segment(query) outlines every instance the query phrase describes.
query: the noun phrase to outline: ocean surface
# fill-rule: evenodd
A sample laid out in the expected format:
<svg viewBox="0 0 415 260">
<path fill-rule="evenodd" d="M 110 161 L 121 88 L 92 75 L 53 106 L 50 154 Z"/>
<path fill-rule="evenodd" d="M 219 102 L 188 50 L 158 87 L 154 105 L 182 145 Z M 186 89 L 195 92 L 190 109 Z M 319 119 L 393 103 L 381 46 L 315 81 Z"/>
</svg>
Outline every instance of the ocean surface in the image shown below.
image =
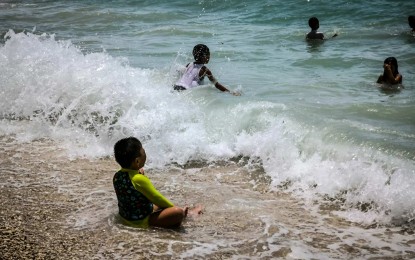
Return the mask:
<svg viewBox="0 0 415 260">
<path fill-rule="evenodd" d="M 148 157 L 146 168 L 157 182 L 157 187 L 173 201 L 183 202 L 178 191 L 194 188 L 198 191 L 190 202 L 201 202 L 206 206 L 205 223 L 224 215 L 230 223 L 237 223 L 241 217 L 261 222 L 267 231 L 252 231 L 253 238 L 269 244 L 239 252 L 236 241 L 244 240 L 247 234 L 222 230 L 192 228 L 197 235 L 187 242 L 185 234 L 178 254 L 170 243 L 170 251 L 164 255 L 148 252 L 149 257 L 198 258 L 263 258 L 281 255 L 290 258 L 342 258 L 343 251 L 334 246 L 324 250 L 290 236 L 295 225 L 272 232 L 272 225 L 279 222 L 280 213 L 269 211 L 260 216 L 248 213 L 268 209 L 265 202 L 281 196 L 294 200 L 315 219 L 335 218 L 348 223 L 345 228 L 359 242 L 361 232 L 354 232 L 355 225 L 374 228 L 366 232 L 384 232 L 385 228 L 415 229 L 415 39 L 408 26 L 407 17 L 415 14 L 415 2 L 406 0 L 342 1 L 309 1 L 163 0 L 159 1 L 0 1 L 0 148 L 10 150 L 10 142 L 15 145 L 43 143 L 44 149 L 62 151 L 65 161 L 112 159 L 112 146 L 121 138 L 133 135 L 142 141 Z M 88 197 L 89 204 L 75 212 L 67 224 L 77 228 L 93 228 L 101 221 L 95 213 L 99 213 L 110 227 L 134 236 L 138 231 L 123 228 L 116 220 L 117 206 L 112 187 L 112 174 L 118 169 L 116 165 L 105 174 L 108 183 L 98 189 L 102 196 L 84 192 L 84 186 L 59 184 L 59 191 Z M 192 48 L 200 42 L 210 47 L 211 57 L 208 66 L 219 82 L 242 95 L 236 96 L 221 92 L 209 84 L 184 92 L 173 92 L 172 86 L 187 63 L 192 61 Z M 383 60 L 390 56 L 396 57 L 403 77 L 402 90 L 382 91 L 376 81 L 383 72 Z M 328 39 L 337 32 L 337 37 L 321 42 L 307 42 L 308 20 L 312 16 L 319 17 L 321 30 Z M 414 238 L 413 232 L 390 242 L 390 250 L 366 253 L 375 257 L 385 255 L 394 256 L 411 248 L 401 241 Z M 230 187 L 225 196 L 213 195 L 215 185 Z M 39 150 L 32 162 L 46 161 L 50 155 Z M 278 246 L 284 236 L 292 247 L 285 251 Z M 137 252 L 131 247 L 118 257 L 129 258 Z M 224 205 L 231 208 L 235 215 L 220 212 Z M 156 237 L 152 241 L 162 246 L 165 238 Z M 280 209 L 289 214 L 291 202 Z M 323 221 L 309 225 L 323 229 Z M 23 185 L 12 181 L 1 186 Z M 199 180 L 196 186 L 190 185 L 190 181 Z M 323 214 L 321 207 L 331 210 Z M 8 166 L 2 163 L 3 172 Z"/>
</svg>

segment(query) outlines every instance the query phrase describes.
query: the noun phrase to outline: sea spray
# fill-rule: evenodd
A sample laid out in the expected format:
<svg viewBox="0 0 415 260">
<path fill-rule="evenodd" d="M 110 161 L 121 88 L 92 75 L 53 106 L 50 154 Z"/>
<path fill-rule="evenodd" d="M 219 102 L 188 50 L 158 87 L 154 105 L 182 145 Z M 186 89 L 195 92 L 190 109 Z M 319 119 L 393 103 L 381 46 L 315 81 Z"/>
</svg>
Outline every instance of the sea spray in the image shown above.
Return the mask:
<svg viewBox="0 0 415 260">
<path fill-rule="evenodd" d="M 414 216 L 415 201 L 405 199 L 413 197 L 414 167 L 413 161 L 386 153 L 364 144 L 360 146 L 337 138 L 332 127 L 319 128 L 308 122 L 299 122 L 288 105 L 278 102 L 254 100 L 247 96 L 235 97 L 217 91 L 209 85 L 187 92 L 176 92 L 171 90 L 172 74 L 165 71 L 130 67 L 124 58 L 115 58 L 106 52 L 94 53 L 84 53 L 69 41 L 56 40 L 54 35 L 27 33 L 8 32 L 4 46 L 0 48 L 2 95 L 1 111 L 3 128 L 14 128 L 7 132 L 23 139 L 51 138 L 61 142 L 71 157 L 83 156 L 92 157 L 111 155 L 113 142 L 125 136 L 136 136 L 142 140 L 149 155 L 148 167 L 162 168 L 172 164 L 184 165 L 192 161 L 199 161 L 207 165 L 229 159 L 248 158 L 246 167 L 260 167 L 272 180 L 270 189 L 288 191 L 311 202 L 324 203 L 328 201 L 339 204 L 342 216 L 350 216 L 355 221 L 367 223 L 391 223 L 392 219 L 411 221 Z M 357 219 L 348 213 L 357 211 L 362 215 Z M 15 122 L 21 122 L 22 128 L 17 131 Z"/>
</svg>

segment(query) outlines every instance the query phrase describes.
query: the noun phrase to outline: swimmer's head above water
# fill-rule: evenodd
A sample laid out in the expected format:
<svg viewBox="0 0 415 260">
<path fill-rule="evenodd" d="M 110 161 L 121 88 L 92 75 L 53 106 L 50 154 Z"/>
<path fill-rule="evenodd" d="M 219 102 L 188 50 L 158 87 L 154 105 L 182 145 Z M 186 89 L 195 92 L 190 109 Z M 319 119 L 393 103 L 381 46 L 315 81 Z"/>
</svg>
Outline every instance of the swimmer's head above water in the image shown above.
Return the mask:
<svg viewBox="0 0 415 260">
<path fill-rule="evenodd" d="M 206 64 L 209 62 L 210 56 L 210 51 L 208 47 L 206 45 L 202 44 L 197 44 L 193 49 L 193 54 L 195 62 L 198 63 Z"/>
</svg>

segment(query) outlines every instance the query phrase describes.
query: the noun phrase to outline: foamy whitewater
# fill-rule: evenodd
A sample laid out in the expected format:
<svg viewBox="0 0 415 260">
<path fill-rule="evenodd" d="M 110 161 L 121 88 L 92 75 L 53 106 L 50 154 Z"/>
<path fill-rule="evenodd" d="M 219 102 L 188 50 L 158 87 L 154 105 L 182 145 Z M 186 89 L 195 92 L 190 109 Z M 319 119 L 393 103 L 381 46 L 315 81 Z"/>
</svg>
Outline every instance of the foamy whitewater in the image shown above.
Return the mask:
<svg viewBox="0 0 415 260">
<path fill-rule="evenodd" d="M 220 1 L 180 1 L 109 3 L 75 1 L 71 2 L 0 4 L 0 118 L 0 135 L 13 137 L 18 144 L 51 139 L 56 146 L 63 149 L 66 160 L 109 158 L 116 140 L 133 135 L 141 140 L 148 154 L 147 169 L 165 173 L 198 165 L 201 174 L 216 176 L 197 185 L 199 190 L 208 190 L 223 174 L 220 170 L 236 173 L 235 183 L 252 183 L 252 190 L 239 189 L 232 194 L 243 198 L 226 198 L 243 207 L 250 207 L 252 211 L 263 209 L 265 197 L 255 193 L 289 194 L 307 210 L 319 218 L 318 207 L 329 204 L 331 216 L 367 226 L 390 227 L 413 226 L 415 215 L 415 55 L 415 39 L 407 23 L 407 15 L 415 15 L 415 9 L 411 1 L 373 1 L 369 3 L 334 1 L 309 1 L 292 2 Z M 172 87 L 184 65 L 192 61 L 191 50 L 196 43 L 206 43 L 212 52 L 209 67 L 220 82 L 243 95 L 237 96 L 222 93 L 209 84 L 189 91 L 173 92 Z M 84 195 L 82 187 L 61 185 L 60 191 L 87 196 L 92 205 L 106 204 L 101 208 L 88 205 L 69 218 L 69 224 L 77 228 L 86 228 L 98 222 L 96 212 L 113 222 L 117 211 L 109 173 L 106 177 L 110 187 Z M 379 89 L 375 79 L 383 72 L 383 59 L 394 55 L 398 60 L 404 88 L 397 92 L 384 92 Z M 311 14 L 320 18 L 320 29 L 328 37 L 337 32 L 339 36 L 320 44 L 308 43 L 303 39 L 309 30 L 307 21 Z M 166 193 L 188 187 L 187 178 L 203 180 L 207 178 L 189 172 L 170 188 L 159 175 L 158 183 Z M 221 252 L 220 242 L 232 246 L 228 237 L 196 253 L 190 249 L 177 257 L 208 257 L 211 252 Z M 320 254 L 302 246 L 291 248 L 292 258 L 332 258 L 330 254 Z M 279 220 L 270 211 L 262 219 L 267 226 Z M 209 192 L 201 193 L 195 198 L 209 207 Z M 280 228 L 274 235 L 280 238 L 285 231 Z M 226 161 L 236 163 L 229 171 Z M 253 173 L 256 177 L 249 178 L 242 173 Z M 272 257 L 258 252 L 257 257 Z M 40 154 L 37 160 L 48 160 Z M 240 253 L 241 258 L 253 255 Z"/>
</svg>

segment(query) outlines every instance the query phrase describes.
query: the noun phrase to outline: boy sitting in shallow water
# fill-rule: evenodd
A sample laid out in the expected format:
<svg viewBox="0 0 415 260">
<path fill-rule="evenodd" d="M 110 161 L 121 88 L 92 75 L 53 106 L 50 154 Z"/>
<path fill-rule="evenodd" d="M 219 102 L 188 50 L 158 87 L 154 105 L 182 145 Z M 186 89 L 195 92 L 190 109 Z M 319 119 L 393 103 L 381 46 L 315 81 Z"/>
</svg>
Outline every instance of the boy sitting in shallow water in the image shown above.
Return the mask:
<svg viewBox="0 0 415 260">
<path fill-rule="evenodd" d="M 117 162 L 122 168 L 113 176 L 113 184 L 117 197 L 119 210 L 119 214 L 124 222 L 131 226 L 142 227 L 154 226 L 168 228 L 175 228 L 179 227 L 188 214 L 197 215 L 202 213 L 202 207 L 198 206 L 192 209 L 176 207 L 176 206 L 155 189 L 148 177 L 145 176 L 143 168 L 146 161 L 146 154 L 141 143 L 137 138 L 130 137 L 119 140 L 114 147 L 114 155 Z"/>
</svg>

